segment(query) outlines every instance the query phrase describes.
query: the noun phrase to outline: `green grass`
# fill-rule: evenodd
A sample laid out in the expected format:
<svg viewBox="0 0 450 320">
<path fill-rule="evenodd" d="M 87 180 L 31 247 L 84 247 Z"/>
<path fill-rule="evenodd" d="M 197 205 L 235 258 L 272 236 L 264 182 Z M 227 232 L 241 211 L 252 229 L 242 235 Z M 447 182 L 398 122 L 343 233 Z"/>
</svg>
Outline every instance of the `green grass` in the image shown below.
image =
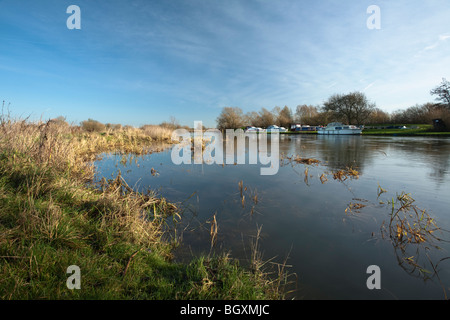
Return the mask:
<svg viewBox="0 0 450 320">
<path fill-rule="evenodd" d="M 395 126 L 401 126 L 405 125 L 408 129 L 364 129 L 362 133 L 364 135 L 369 135 L 392 136 L 441 136 L 443 137 L 450 136 L 450 131 L 444 132 L 433 131 L 433 126 L 426 124 L 396 124 Z M 317 134 L 317 131 L 299 131 L 297 132 L 286 132 L 280 134 Z M 382 124 L 378 125 L 370 125 L 375 126 L 384 127 L 393 126 L 392 124 Z"/>
<path fill-rule="evenodd" d="M 141 194 L 130 190 L 119 178 L 105 182 L 101 189 L 96 189 L 86 183 L 92 178 L 93 168 L 86 160 L 92 152 L 90 141 L 96 141 L 102 151 L 117 147 L 117 143 L 108 145 L 100 140 L 101 134 L 71 133 L 64 129 L 12 121 L 0 121 L 0 299 L 26 300 L 47 299 L 256 299 L 279 299 L 283 297 L 278 285 L 279 279 L 272 280 L 259 268 L 251 270 L 242 267 L 239 262 L 225 254 L 195 257 L 188 263 L 174 263 L 172 251 L 178 244 L 165 227 L 167 218 L 171 221 L 180 219 L 177 206 L 151 193 Z M 66 283 L 69 276 L 66 272 L 70 265 L 77 265 L 81 271 L 81 289 L 68 289 Z M 135 140 L 131 134 L 128 139 L 135 141 L 133 148 L 140 151 L 150 140 L 143 137 Z"/>
<path fill-rule="evenodd" d="M 317 134 L 317 131 L 289 131 L 285 132 L 280 132 L 280 134 L 295 134 L 293 135 L 298 134 Z"/>
<path fill-rule="evenodd" d="M 399 136 L 450 136 L 450 132 L 443 132 L 433 131 L 432 125 L 422 124 L 416 125 L 405 125 L 408 129 L 364 129 L 362 133 L 364 135 L 378 135 Z M 379 125 L 382 126 L 391 126 L 389 125 Z"/>
</svg>

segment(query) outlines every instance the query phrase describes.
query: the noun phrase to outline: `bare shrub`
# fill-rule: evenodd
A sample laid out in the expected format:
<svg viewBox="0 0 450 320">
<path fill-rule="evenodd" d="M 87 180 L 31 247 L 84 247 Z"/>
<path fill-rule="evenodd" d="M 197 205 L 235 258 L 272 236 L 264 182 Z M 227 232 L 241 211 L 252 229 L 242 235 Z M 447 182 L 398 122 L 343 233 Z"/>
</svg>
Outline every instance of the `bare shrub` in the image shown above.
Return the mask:
<svg viewBox="0 0 450 320">
<path fill-rule="evenodd" d="M 98 121 L 91 119 L 87 119 L 89 120 L 82 121 L 81 124 L 82 129 L 88 132 L 100 132 L 105 130 L 106 126 Z"/>
</svg>

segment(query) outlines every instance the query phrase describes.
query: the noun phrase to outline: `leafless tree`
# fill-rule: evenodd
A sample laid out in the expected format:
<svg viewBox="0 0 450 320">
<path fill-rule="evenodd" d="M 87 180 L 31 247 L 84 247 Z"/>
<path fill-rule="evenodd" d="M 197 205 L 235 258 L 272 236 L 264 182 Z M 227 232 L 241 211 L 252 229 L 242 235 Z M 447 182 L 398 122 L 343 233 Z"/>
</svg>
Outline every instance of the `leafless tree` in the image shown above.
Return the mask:
<svg viewBox="0 0 450 320">
<path fill-rule="evenodd" d="M 439 96 L 435 100 L 440 101 L 445 104 L 448 109 L 450 109 L 450 82 L 443 78 L 441 84 L 435 88 L 430 91 L 430 95 L 435 95 Z"/>
<path fill-rule="evenodd" d="M 355 92 L 347 94 L 336 94 L 332 96 L 325 102 L 324 107 L 324 111 L 328 111 L 333 113 L 336 119 L 341 119 L 339 120 L 345 121 L 349 124 L 364 124 L 371 113 L 374 109 L 375 105 L 368 100 L 364 93 L 360 92 Z"/>
<path fill-rule="evenodd" d="M 237 107 L 224 107 L 221 113 L 216 120 L 217 124 L 217 128 L 220 130 L 231 129 L 236 129 L 241 127 L 245 125 L 243 112 L 241 108 Z"/>
<path fill-rule="evenodd" d="M 269 126 L 274 124 L 276 119 L 275 118 L 274 114 L 265 108 L 262 108 L 259 114 L 256 126 L 266 128 Z"/>
<path fill-rule="evenodd" d="M 295 117 L 295 121 L 304 124 L 310 124 L 313 120 L 314 118 L 318 116 L 319 112 L 319 111 L 318 107 L 310 105 L 298 105 L 296 109 Z"/>
<path fill-rule="evenodd" d="M 276 121 L 278 125 L 287 128 L 289 128 L 290 124 L 291 124 L 294 122 L 292 113 L 289 107 L 287 106 L 285 106 L 278 114 L 277 121 Z"/>
</svg>

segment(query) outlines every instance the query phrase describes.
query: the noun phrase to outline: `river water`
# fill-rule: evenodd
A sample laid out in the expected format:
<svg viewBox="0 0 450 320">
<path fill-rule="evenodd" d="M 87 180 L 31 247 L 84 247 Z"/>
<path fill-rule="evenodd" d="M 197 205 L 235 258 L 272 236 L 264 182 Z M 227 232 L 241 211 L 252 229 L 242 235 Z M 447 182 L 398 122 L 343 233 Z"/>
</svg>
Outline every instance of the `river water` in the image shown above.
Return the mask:
<svg viewBox="0 0 450 320">
<path fill-rule="evenodd" d="M 177 235 L 182 237 L 182 244 L 176 252 L 176 259 L 180 261 L 189 260 L 193 255 L 210 253 L 211 247 L 211 223 L 216 219 L 218 230 L 214 250 L 225 252 L 245 263 L 251 256 L 251 245 L 260 229 L 259 248 L 267 267 L 286 262 L 291 281 L 289 298 L 302 299 L 442 299 L 450 296 L 450 257 L 450 234 L 444 230 L 450 230 L 450 139 L 425 137 L 325 136 L 309 135 L 281 135 L 279 145 L 281 167 L 275 175 L 260 175 L 261 164 L 187 164 L 175 165 L 172 161 L 170 149 L 140 157 L 113 155 L 104 155 L 97 163 L 97 179 L 114 177 L 119 171 L 129 185 L 140 191 L 150 188 L 170 201 L 178 203 L 183 210 L 182 218 Z M 430 234 L 425 231 L 420 241 L 407 240 L 407 235 L 401 236 L 389 224 L 393 215 L 404 203 L 398 199 L 404 194 L 415 200 L 409 207 L 395 215 L 413 228 L 428 218 L 440 229 Z M 290 160 L 292 156 L 317 159 L 319 163 L 305 164 Z M 374 265 L 379 267 L 379 277 L 374 281 L 367 268 Z M 334 174 L 341 170 L 345 174 L 349 168 L 356 170 L 358 175 L 342 175 L 336 179 Z M 369 289 L 367 283 L 369 278 L 380 285 L 380 289 Z M 426 230 L 435 226 L 430 224 Z"/>
</svg>

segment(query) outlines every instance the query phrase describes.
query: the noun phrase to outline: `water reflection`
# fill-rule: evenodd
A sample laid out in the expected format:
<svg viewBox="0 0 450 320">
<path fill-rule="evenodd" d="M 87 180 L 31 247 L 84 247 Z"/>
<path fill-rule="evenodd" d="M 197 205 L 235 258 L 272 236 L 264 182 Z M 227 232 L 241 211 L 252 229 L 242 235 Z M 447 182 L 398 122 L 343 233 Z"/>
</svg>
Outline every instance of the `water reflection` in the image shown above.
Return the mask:
<svg viewBox="0 0 450 320">
<path fill-rule="evenodd" d="M 121 162 L 121 157 L 108 157 L 97 163 L 99 177 L 114 175 L 120 169 L 128 184 L 143 189 L 149 186 L 171 201 L 182 203 L 187 208 L 183 218 L 185 222 L 183 238 L 185 246 L 179 250 L 187 259 L 193 254 L 211 251 L 211 221 L 218 228 L 213 240 L 215 249 L 231 251 L 232 256 L 242 259 L 248 258 L 247 238 L 262 226 L 261 245 L 266 258 L 279 257 L 283 260 L 289 252 L 289 264 L 293 265 L 292 272 L 299 276 L 299 289 L 295 298 L 369 299 L 390 298 L 413 299 L 443 298 L 440 280 L 448 286 L 450 282 L 450 269 L 441 254 L 450 251 L 447 243 L 440 244 L 444 250 L 423 250 L 420 260 L 413 260 L 422 266 L 423 258 L 429 256 L 434 267 L 440 265 L 439 282 L 434 278 L 424 283 L 422 278 L 411 278 L 411 256 L 417 255 L 410 245 L 404 252 L 380 232 L 383 222 L 389 221 L 391 212 L 388 202 L 402 192 L 411 193 L 419 207 L 425 209 L 441 228 L 450 230 L 449 202 L 450 184 L 446 182 L 449 174 L 450 139 L 349 136 L 282 135 L 279 144 L 280 153 L 286 156 L 298 155 L 304 158 L 312 158 L 320 161 L 319 165 L 300 163 L 282 166 L 275 176 L 260 176 L 260 165 L 250 165 L 249 147 L 240 148 L 236 145 L 224 155 L 245 156 L 245 164 L 231 164 L 173 165 L 168 151 Z M 380 266 L 383 276 L 382 291 L 372 291 L 366 288 L 366 267 L 374 264 Z M 323 173 L 343 170 L 350 167 L 357 169 L 358 179 L 336 180 L 329 174 L 327 180 L 321 179 Z M 381 185 L 385 192 L 380 196 L 376 189 Z"/>
<path fill-rule="evenodd" d="M 365 167 L 372 165 L 375 159 L 383 159 L 396 158 L 398 161 L 404 159 L 404 163 L 413 162 L 418 165 L 429 168 L 429 174 L 432 180 L 440 184 L 444 183 L 449 173 L 450 157 L 450 140 L 445 138 L 427 138 L 418 137 L 414 138 L 349 136 L 305 136 L 298 135 L 286 137 L 286 140 L 293 142 L 280 145 L 280 152 L 290 155 L 299 155 L 307 157 L 316 157 L 325 163 L 329 167 L 334 170 L 341 170 L 349 167 L 357 169 L 360 173 L 364 173 Z"/>
<path fill-rule="evenodd" d="M 435 181 L 440 184 L 444 183 L 447 175 L 450 162 L 450 153 L 448 149 L 448 139 L 436 138 L 420 138 L 416 139 L 402 139 L 395 144 L 395 150 L 401 155 L 410 159 L 410 161 L 414 161 L 418 164 L 426 168 L 429 168 L 429 174 L 433 179 Z"/>
</svg>

